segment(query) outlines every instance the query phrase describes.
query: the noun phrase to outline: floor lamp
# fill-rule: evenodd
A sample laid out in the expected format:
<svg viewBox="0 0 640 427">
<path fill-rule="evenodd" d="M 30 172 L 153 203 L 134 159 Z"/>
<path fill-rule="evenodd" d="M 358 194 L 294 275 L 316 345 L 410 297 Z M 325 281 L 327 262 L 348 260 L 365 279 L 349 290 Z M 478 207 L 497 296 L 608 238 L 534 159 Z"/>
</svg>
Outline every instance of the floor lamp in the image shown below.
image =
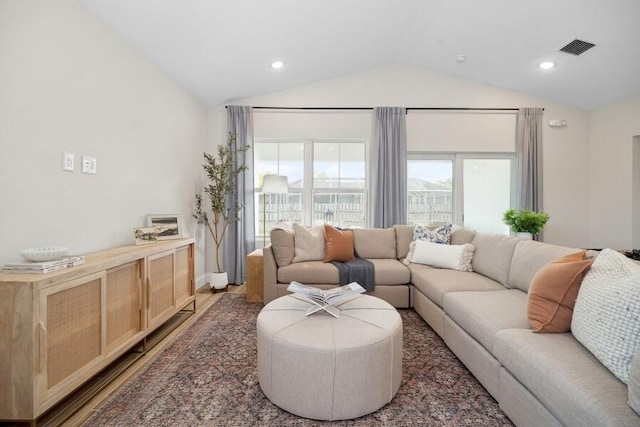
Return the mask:
<svg viewBox="0 0 640 427">
<path fill-rule="evenodd" d="M 263 178 L 263 184 L 262 188 L 263 198 L 263 247 L 267 246 L 266 245 L 266 200 L 267 194 L 284 194 L 288 193 L 288 180 L 286 176 L 281 176 L 272 174 L 270 175 L 265 175 Z"/>
</svg>

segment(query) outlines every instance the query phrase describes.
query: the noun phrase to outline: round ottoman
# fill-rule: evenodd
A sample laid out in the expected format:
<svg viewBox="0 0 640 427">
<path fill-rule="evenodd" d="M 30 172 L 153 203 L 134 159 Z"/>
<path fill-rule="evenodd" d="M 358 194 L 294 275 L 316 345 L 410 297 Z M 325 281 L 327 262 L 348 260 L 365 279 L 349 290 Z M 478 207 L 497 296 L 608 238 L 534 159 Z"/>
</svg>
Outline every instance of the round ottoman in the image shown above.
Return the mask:
<svg viewBox="0 0 640 427">
<path fill-rule="evenodd" d="M 258 376 L 262 391 L 272 403 L 289 412 L 302 417 L 323 420 L 336 420 L 356 418 L 375 411 L 392 400 L 400 386 L 402 365 L 402 320 L 396 309 L 383 300 L 367 295 L 360 296 L 339 306 L 340 317 L 336 318 L 323 311 L 305 317 L 309 303 L 288 295 L 279 298 L 266 305 L 258 315 L 257 324 Z"/>
</svg>

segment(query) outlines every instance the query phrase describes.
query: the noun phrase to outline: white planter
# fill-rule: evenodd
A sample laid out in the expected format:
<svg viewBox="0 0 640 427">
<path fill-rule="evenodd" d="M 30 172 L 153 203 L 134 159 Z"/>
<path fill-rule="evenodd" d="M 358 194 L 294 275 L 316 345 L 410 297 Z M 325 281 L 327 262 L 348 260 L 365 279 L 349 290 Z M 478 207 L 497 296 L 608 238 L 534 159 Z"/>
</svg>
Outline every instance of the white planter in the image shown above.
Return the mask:
<svg viewBox="0 0 640 427">
<path fill-rule="evenodd" d="M 532 240 L 533 237 L 531 233 L 527 232 L 520 232 L 516 233 L 516 236 L 523 239 Z"/>
<path fill-rule="evenodd" d="M 212 289 L 220 290 L 226 288 L 228 284 L 228 277 L 226 272 L 221 272 L 219 273 L 215 272 L 210 274 L 209 284 Z"/>
</svg>

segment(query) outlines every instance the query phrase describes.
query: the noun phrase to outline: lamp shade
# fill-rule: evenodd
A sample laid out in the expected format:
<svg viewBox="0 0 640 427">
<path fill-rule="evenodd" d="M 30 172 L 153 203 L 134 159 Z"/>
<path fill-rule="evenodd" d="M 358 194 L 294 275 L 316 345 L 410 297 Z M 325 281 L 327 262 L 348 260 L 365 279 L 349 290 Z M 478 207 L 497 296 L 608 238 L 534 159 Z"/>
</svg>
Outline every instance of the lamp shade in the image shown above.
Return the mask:
<svg viewBox="0 0 640 427">
<path fill-rule="evenodd" d="M 286 176 L 281 176 L 273 174 L 269 175 L 264 175 L 263 180 L 262 193 L 269 194 L 283 194 L 288 193 L 288 180 Z"/>
</svg>

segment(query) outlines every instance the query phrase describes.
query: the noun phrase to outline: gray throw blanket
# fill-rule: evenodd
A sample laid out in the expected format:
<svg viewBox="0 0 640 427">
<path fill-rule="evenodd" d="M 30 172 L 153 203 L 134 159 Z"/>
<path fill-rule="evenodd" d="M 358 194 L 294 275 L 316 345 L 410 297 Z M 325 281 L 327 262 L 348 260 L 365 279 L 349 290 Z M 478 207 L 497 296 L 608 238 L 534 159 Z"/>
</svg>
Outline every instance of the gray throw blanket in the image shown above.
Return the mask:
<svg viewBox="0 0 640 427">
<path fill-rule="evenodd" d="M 353 261 L 343 262 L 332 261 L 332 264 L 336 266 L 339 272 L 339 281 L 340 285 L 345 285 L 354 282 L 358 283 L 369 292 L 374 291 L 375 281 L 375 272 L 373 263 L 363 258 L 355 258 Z"/>
</svg>

